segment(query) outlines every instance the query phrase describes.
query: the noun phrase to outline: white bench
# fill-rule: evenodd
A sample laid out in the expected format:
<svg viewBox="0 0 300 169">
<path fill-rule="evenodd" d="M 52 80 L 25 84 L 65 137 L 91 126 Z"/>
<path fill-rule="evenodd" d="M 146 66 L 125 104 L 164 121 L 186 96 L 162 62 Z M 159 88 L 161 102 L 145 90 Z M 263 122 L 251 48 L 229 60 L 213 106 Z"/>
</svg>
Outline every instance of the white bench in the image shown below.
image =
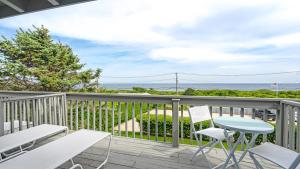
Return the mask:
<svg viewBox="0 0 300 169">
<path fill-rule="evenodd" d="M 0 169 L 22 169 L 20 168 L 29 169 L 54 169 L 60 166 L 66 162 L 70 160 L 72 163 L 72 169 L 77 168 L 77 167 L 82 169 L 82 166 L 79 164 L 74 164 L 72 158 L 84 151 L 99 141 L 107 137 L 110 137 L 106 158 L 103 163 L 101 163 L 97 169 L 101 168 L 107 162 L 110 150 L 110 146 L 112 137 L 110 133 L 96 131 L 86 130 L 80 130 L 54 141 L 35 149 L 28 152 L 12 159 L 4 162 L 0 164 Z"/>
<path fill-rule="evenodd" d="M 30 128 L 17 132 L 0 137 L 0 162 L 2 162 L 22 153 L 26 152 L 26 150 L 30 148 L 34 145 L 36 141 L 45 138 L 50 137 L 57 134 L 65 132 L 67 135 L 68 129 L 68 128 L 64 126 L 61 126 L 44 124 L 42 125 L 41 125 Z M 15 149 L 17 148 L 17 150 L 9 153 L 7 152 Z M 6 157 L 7 158 L 2 158 L 2 157 Z"/>
</svg>

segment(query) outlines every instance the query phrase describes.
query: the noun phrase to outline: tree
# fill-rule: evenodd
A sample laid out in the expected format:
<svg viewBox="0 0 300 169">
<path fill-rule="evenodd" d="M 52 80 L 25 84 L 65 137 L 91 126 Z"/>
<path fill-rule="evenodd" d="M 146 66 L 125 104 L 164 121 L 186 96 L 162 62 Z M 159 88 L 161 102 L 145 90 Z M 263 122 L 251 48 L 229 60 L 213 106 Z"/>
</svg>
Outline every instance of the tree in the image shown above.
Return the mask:
<svg viewBox="0 0 300 169">
<path fill-rule="evenodd" d="M 55 91 L 67 91 L 77 86 L 91 87 L 95 80 L 99 78 L 101 73 L 101 69 L 91 70 L 93 69 L 83 70 L 84 64 L 80 63 L 79 57 L 73 53 L 71 47 L 60 42 L 54 42 L 54 41 L 49 34 L 49 30 L 43 27 L 35 27 L 34 25 L 33 30 L 27 29 L 29 30 L 18 29 L 14 38 L 10 39 L 3 36 L 0 40 L 0 88 L 10 90 L 32 90 Z"/>
</svg>

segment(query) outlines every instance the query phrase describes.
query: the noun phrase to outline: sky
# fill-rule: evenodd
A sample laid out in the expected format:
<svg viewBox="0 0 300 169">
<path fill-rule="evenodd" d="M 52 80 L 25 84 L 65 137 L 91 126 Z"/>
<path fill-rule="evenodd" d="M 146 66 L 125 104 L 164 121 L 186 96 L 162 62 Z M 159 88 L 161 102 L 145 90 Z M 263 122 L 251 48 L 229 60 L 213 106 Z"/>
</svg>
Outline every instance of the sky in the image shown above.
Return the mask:
<svg viewBox="0 0 300 169">
<path fill-rule="evenodd" d="M 198 76 L 189 74 L 247 74 L 281 72 L 300 71 L 300 1 L 280 0 L 190 0 L 98 0 L 86 3 L 13 17 L 0 19 L 0 34 L 9 37 L 13 37 L 17 28 L 26 29 L 42 25 L 49 29 L 51 34 L 55 40 L 70 45 L 82 62 L 86 64 L 85 68 L 99 68 L 103 69 L 102 78 L 102 83 L 119 83 L 174 82 L 176 72 L 178 72 L 179 81 L 183 83 L 264 83 L 300 83 L 300 73 L 262 76 Z M 159 75 L 155 77 L 140 77 L 138 76 Z M 139 78 L 114 78 L 131 76 Z"/>
</svg>

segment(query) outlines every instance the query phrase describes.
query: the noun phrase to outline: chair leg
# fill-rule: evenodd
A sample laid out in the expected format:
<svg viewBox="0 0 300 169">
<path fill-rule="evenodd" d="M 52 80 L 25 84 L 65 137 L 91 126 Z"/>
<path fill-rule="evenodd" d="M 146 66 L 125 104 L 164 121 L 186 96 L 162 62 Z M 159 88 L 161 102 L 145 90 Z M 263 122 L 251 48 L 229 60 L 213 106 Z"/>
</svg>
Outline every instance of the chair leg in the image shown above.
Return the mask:
<svg viewBox="0 0 300 169">
<path fill-rule="evenodd" d="M 212 166 L 206 155 L 203 150 L 203 148 L 201 151 L 205 159 L 208 163 L 210 169 L 212 169 Z"/>
<path fill-rule="evenodd" d="M 263 169 L 262 165 L 259 163 L 252 153 L 249 153 L 249 154 L 253 161 L 255 165 L 256 169 Z"/>
<path fill-rule="evenodd" d="M 210 146 L 209 150 L 206 152 L 204 153 L 209 153 L 216 145 L 220 143 L 220 141 L 213 141 L 215 142 L 211 145 Z M 216 152 L 217 152 L 217 151 L 216 150 Z"/>
<path fill-rule="evenodd" d="M 192 158 L 191 161 L 193 161 L 193 159 L 200 153 L 198 152 L 202 152 L 203 155 L 204 153 L 203 149 L 210 146 L 214 144 L 214 141 L 211 142 L 207 143 L 206 145 L 200 146 L 199 146 L 198 150 L 194 153 Z"/>
</svg>

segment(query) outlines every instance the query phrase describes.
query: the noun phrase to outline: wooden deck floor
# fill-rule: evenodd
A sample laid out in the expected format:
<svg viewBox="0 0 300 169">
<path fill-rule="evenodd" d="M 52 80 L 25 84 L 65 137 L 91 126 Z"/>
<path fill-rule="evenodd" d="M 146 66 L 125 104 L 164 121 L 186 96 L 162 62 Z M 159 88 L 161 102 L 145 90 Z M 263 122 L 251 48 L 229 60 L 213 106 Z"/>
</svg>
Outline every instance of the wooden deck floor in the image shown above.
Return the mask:
<svg viewBox="0 0 300 169">
<path fill-rule="evenodd" d="M 208 168 L 208 164 L 206 160 L 200 156 L 196 158 L 192 161 L 190 160 L 193 154 L 197 147 L 188 145 L 182 145 L 178 148 L 173 148 L 171 144 L 159 143 L 151 141 L 127 138 L 123 137 L 113 137 L 111 148 L 111 152 L 108 163 L 102 168 L 109 169 L 201 169 Z M 105 155 L 107 151 L 108 139 L 100 142 L 96 144 L 92 147 L 74 158 L 74 163 L 79 163 L 83 165 L 84 169 L 90 169 L 95 168 L 105 159 Z M 225 155 L 220 149 L 216 149 L 211 151 L 208 155 L 209 160 L 211 161 L 214 166 L 224 161 Z M 241 164 L 241 168 L 255 168 L 248 154 Z M 264 161 L 263 163 L 265 168 L 273 169 L 277 167 L 269 163 Z M 67 162 L 59 168 L 65 169 L 71 167 L 71 162 Z M 41 143 L 43 144 L 49 141 L 49 139 Z"/>
</svg>

